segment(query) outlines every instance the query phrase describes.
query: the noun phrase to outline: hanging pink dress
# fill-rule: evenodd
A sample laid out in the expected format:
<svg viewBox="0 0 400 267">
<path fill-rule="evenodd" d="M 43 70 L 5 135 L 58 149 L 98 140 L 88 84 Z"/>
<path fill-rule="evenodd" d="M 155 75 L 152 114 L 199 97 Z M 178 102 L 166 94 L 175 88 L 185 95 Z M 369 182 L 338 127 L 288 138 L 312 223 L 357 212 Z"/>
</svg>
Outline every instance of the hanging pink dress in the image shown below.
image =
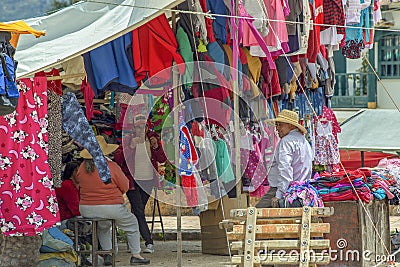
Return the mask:
<svg viewBox="0 0 400 267">
<path fill-rule="evenodd" d="M 57 201 L 49 166 L 47 162 L 48 158 L 47 105 L 47 86 L 45 77 L 36 77 L 33 84 L 29 79 L 23 79 L 20 83 L 21 89 L 19 103 L 15 112 L 5 116 L 0 116 L 0 221 L 1 233 L 7 236 L 32 236 L 42 232 L 60 221 Z"/>
</svg>

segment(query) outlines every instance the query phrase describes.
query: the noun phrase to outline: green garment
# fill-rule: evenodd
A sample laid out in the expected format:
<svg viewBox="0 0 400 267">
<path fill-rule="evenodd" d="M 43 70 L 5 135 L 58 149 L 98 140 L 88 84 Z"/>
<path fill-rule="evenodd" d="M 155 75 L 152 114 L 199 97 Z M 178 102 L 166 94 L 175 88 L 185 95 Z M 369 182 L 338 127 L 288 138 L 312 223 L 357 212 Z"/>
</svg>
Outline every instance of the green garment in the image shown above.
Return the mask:
<svg viewBox="0 0 400 267">
<path fill-rule="evenodd" d="M 190 42 L 188 36 L 181 26 L 179 26 L 177 30 L 176 37 L 177 41 L 179 45 L 179 52 L 181 55 L 185 63 L 186 67 L 183 77 L 183 82 L 185 86 L 190 87 L 192 86 L 193 80 L 193 75 L 194 67 L 193 63 L 194 59 L 193 58 L 193 53 L 191 49 Z"/>
<path fill-rule="evenodd" d="M 228 150 L 226 145 L 224 141 L 222 140 L 218 140 L 216 141 L 214 140 L 215 145 L 216 149 L 216 154 L 215 159 L 219 180 L 225 183 L 231 182 L 231 181 L 235 180 L 235 178 L 231 164 Z"/>
</svg>

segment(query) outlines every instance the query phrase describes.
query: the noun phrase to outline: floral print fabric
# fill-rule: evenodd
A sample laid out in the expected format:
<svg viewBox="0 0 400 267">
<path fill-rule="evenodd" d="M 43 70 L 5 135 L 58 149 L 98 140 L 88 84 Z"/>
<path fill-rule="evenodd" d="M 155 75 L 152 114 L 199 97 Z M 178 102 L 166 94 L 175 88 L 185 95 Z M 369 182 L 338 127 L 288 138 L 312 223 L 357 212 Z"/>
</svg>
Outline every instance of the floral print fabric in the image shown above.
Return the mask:
<svg viewBox="0 0 400 267">
<path fill-rule="evenodd" d="M 0 116 L 0 131 L 1 135 L 0 144 L 0 184 L 1 188 L 0 201 L 0 225 L 2 234 L 9 236 L 32 236 L 42 232 L 60 221 L 57 202 L 48 160 L 48 141 L 47 94 L 46 77 L 36 77 L 33 84 L 29 78 L 19 81 L 20 89 L 20 98 L 16 111 L 6 116 Z"/>
<path fill-rule="evenodd" d="M 338 144 L 332 132 L 332 125 L 330 121 L 324 122 L 320 122 L 318 121 L 316 125 L 315 146 L 315 151 L 314 164 L 319 165 L 332 165 L 340 163 L 340 156 Z"/>
</svg>

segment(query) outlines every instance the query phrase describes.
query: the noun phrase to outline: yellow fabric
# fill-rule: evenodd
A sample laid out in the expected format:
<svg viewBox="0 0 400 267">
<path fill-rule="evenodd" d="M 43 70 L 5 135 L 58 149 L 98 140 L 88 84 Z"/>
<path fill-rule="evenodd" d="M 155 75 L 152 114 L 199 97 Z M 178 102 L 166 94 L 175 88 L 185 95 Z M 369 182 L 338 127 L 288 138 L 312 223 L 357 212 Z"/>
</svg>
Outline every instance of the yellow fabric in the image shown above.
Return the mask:
<svg viewBox="0 0 400 267">
<path fill-rule="evenodd" d="M 294 62 L 293 65 L 294 74 L 290 82 L 290 92 L 289 97 L 291 102 L 293 102 L 295 98 L 296 94 L 297 87 L 297 83 L 296 82 L 298 77 L 300 77 L 302 70 L 299 62 L 297 61 L 298 62 Z"/>
<path fill-rule="evenodd" d="M 15 49 L 17 46 L 18 42 L 20 35 L 20 34 L 15 33 L 11 33 L 11 38 L 10 43 Z"/>
<path fill-rule="evenodd" d="M 63 259 L 69 262 L 78 262 L 78 258 L 76 253 L 73 249 L 72 251 L 66 252 L 61 252 L 45 253 L 41 253 L 39 257 L 39 261 L 42 261 L 47 260 L 53 258 Z"/>
<path fill-rule="evenodd" d="M 20 34 L 32 34 L 36 37 L 44 36 L 45 35 L 45 31 L 38 31 L 32 28 L 24 22 L 22 21 L 16 21 L 18 22 L 8 23 L 0 23 L 0 31 L 5 31 Z"/>
<path fill-rule="evenodd" d="M 17 48 L 17 46 L 20 34 L 32 34 L 37 38 L 45 35 L 45 31 L 38 31 L 32 28 L 24 22 L 22 21 L 16 21 L 18 22 L 10 23 L 1 23 L 0 21 L 0 31 L 12 32 L 11 33 L 11 37 L 10 44 L 15 48 Z"/>
<path fill-rule="evenodd" d="M 199 40 L 199 44 L 197 50 L 197 51 L 201 53 L 206 52 L 207 52 L 207 48 L 205 44 L 204 44 L 202 40 Z"/>
<path fill-rule="evenodd" d="M 252 56 L 247 48 L 243 47 L 241 48 L 244 53 L 246 57 L 248 62 L 249 74 L 251 81 L 251 89 L 253 96 L 254 97 L 255 97 L 259 96 L 260 92 L 260 90 L 257 85 L 260 78 L 262 64 L 259 58 L 257 57 Z"/>
</svg>

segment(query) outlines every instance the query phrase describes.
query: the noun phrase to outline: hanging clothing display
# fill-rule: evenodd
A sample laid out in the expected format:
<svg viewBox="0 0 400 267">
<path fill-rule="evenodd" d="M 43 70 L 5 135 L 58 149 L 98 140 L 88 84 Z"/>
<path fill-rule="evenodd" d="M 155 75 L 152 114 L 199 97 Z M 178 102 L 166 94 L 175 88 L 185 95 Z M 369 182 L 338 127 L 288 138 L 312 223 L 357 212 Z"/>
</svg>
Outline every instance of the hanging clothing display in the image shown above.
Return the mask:
<svg viewBox="0 0 400 267">
<path fill-rule="evenodd" d="M 111 182 L 111 175 L 108 166 L 107 161 L 103 154 L 101 149 L 95 137 L 95 135 L 86 118 L 75 95 L 70 92 L 62 96 L 62 126 L 65 131 L 75 140 L 80 143 L 83 147 L 87 149 L 92 156 L 94 161 L 100 177 L 103 182 L 107 184 Z"/>
<path fill-rule="evenodd" d="M 178 44 L 174 34 L 164 13 L 163 14 L 136 29 L 132 33 L 132 45 L 134 68 L 136 81 L 139 83 L 145 79 L 152 77 L 147 86 L 160 86 L 164 85 L 172 80 L 172 72 L 167 69 L 173 66 L 172 65 L 174 60 L 178 66 L 178 70 L 182 75 L 185 71 L 185 65 L 181 55 L 177 52 L 178 48 Z M 163 71 L 162 74 L 158 72 Z M 161 54 L 160 51 L 164 51 Z"/>
<path fill-rule="evenodd" d="M 50 168 L 47 163 L 48 157 L 48 125 L 47 102 L 47 82 L 45 77 L 37 77 L 33 82 L 29 79 L 23 79 L 19 82 L 20 90 L 19 104 L 15 112 L 5 116 L 0 116 L 0 130 L 2 138 L 0 142 L 0 181 L 2 193 L 0 197 L 0 223 L 2 234 L 8 236 L 33 236 L 44 231 L 60 221 L 56 196 L 53 186 Z"/>
<path fill-rule="evenodd" d="M 196 187 L 197 187 L 196 182 L 195 173 L 198 170 L 194 170 L 198 160 L 198 155 L 192 139 L 191 134 L 189 130 L 186 126 L 182 125 L 180 128 L 179 159 L 179 166 L 178 171 L 181 176 L 182 180 L 182 184 L 183 190 L 185 194 L 187 203 L 189 207 L 194 207 L 198 205 L 198 195 Z"/>
<path fill-rule="evenodd" d="M 83 57 L 82 56 L 78 56 L 76 57 L 71 59 L 67 61 L 62 62 L 62 68 L 64 71 L 64 75 L 74 75 L 79 74 L 83 75 L 81 77 L 65 78 L 62 79 L 62 84 L 65 86 L 74 90 L 78 90 L 80 88 L 83 79 L 86 75 Z"/>
<path fill-rule="evenodd" d="M 47 88 L 52 91 L 58 94 L 58 95 L 62 95 L 62 84 L 60 79 L 52 81 L 47 81 Z M 41 71 L 36 73 L 35 73 L 34 77 L 45 77 L 60 76 L 60 74 L 58 70 L 54 68 L 48 72 Z"/>
<path fill-rule="evenodd" d="M 218 175 L 219 180 L 224 183 L 228 183 L 234 181 L 235 179 L 228 150 L 226 143 L 223 140 L 219 139 L 218 140 L 214 140 L 214 144 L 216 148 L 215 159 Z"/>
<path fill-rule="evenodd" d="M 48 143 L 49 149 L 48 164 L 49 164 L 53 180 L 54 187 L 61 187 L 62 179 L 61 181 L 62 171 L 62 106 L 61 97 L 53 91 L 48 90 L 47 95 L 48 93 Z"/>
<path fill-rule="evenodd" d="M 334 137 L 332 130 L 332 123 L 329 121 L 317 121 L 316 125 L 315 134 L 315 150 L 314 165 L 332 165 L 340 163 L 340 157 L 338 144 Z"/>
<path fill-rule="evenodd" d="M 94 93 L 92 88 L 87 80 L 88 79 L 85 79 L 81 81 L 80 91 L 83 93 L 85 102 L 85 112 L 87 120 L 90 121 L 93 117 L 94 107 L 93 105 Z"/>
<path fill-rule="evenodd" d="M 111 90 L 121 92 L 134 93 L 138 85 L 134 77 L 131 48 L 132 44 L 132 33 L 128 33 L 91 51 L 83 54 L 84 61 L 87 78 L 96 96 L 101 92 L 108 90 Z"/>
<path fill-rule="evenodd" d="M 262 155 L 256 142 L 253 137 L 254 144 L 251 144 L 254 146 L 252 150 L 241 149 L 241 155 L 240 153 L 241 159 L 241 167 L 244 171 L 242 176 L 250 180 L 252 188 L 250 191 L 251 193 L 254 192 L 263 184 L 267 177 L 267 172 L 262 159 L 263 155 Z"/>
</svg>

